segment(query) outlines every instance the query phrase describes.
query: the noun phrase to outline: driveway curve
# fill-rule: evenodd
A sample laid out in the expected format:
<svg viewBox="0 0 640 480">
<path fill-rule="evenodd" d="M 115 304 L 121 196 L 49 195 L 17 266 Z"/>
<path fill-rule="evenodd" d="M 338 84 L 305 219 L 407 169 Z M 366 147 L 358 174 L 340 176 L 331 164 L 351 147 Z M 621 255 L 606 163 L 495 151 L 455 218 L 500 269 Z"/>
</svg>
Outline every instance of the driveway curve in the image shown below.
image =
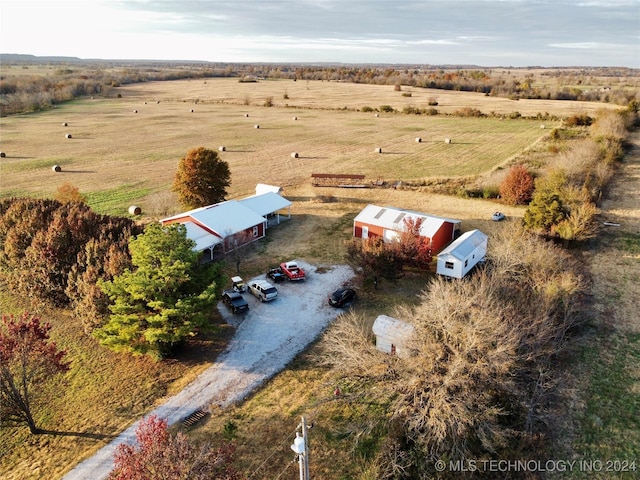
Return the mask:
<svg viewBox="0 0 640 480">
<path fill-rule="evenodd" d="M 171 425 L 183 420 L 195 411 L 202 410 L 208 411 L 212 405 L 225 407 L 241 400 L 268 379 L 284 368 L 298 353 L 303 351 L 340 313 L 327 304 L 327 295 L 339 286 L 349 284 L 354 275 L 352 268 L 343 265 L 317 267 L 298 261 L 307 273 L 307 280 L 300 282 L 287 282 L 276 284 L 279 294 L 276 300 L 264 304 L 248 293 L 244 295 L 251 309 L 243 315 L 231 315 L 224 305 L 218 307 L 227 321 L 237 327 L 236 331 L 226 350 L 218 357 L 216 363 L 202 373 L 184 389 L 148 414 L 164 419 Z M 64 480 L 95 480 L 107 478 L 113 467 L 113 456 L 118 444 L 135 442 L 135 431 L 140 421 L 137 421 L 94 455 L 81 462 L 64 476 Z"/>
</svg>

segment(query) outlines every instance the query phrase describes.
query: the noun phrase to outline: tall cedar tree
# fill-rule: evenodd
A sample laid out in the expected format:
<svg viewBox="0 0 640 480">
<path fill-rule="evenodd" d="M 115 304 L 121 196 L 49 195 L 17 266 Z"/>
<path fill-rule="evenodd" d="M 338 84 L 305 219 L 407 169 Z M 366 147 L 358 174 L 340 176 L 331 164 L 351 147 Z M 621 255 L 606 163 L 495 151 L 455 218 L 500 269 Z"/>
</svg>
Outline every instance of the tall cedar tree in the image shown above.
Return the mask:
<svg viewBox="0 0 640 480">
<path fill-rule="evenodd" d="M 220 295 L 223 282 L 220 264 L 214 263 L 199 265 L 199 253 L 193 250 L 194 242 L 186 237 L 186 227 L 176 224 L 165 227 L 156 222 L 146 226 L 144 233 L 132 239 L 128 245 L 135 270 L 128 269 L 110 281 L 100 281 L 99 285 L 112 301 L 109 307 L 111 314 L 106 324 L 93 332 L 103 345 L 117 351 L 127 351 L 137 354 L 149 354 L 157 359 L 170 354 L 174 346 L 207 327 L 209 318 L 207 312 L 211 310 Z"/>
<path fill-rule="evenodd" d="M 43 390 L 43 384 L 54 375 L 68 371 L 70 365 L 64 361 L 65 351 L 58 350 L 55 343 L 49 341 L 50 324 L 42 323 L 40 319 L 25 312 L 17 321 L 13 316 L 3 316 L 0 326 L 0 417 L 4 423 L 11 425 L 26 424 L 34 435 L 43 431 L 37 427 L 32 412 L 33 407 L 41 400 L 40 395 Z"/>
<path fill-rule="evenodd" d="M 515 205 L 525 205 L 530 202 L 535 188 L 534 178 L 524 165 L 514 165 L 509 171 L 507 175 L 501 184 L 499 190 L 502 200 L 508 204 Z"/>
<path fill-rule="evenodd" d="M 179 432 L 174 435 L 169 432 L 167 422 L 152 415 L 142 420 L 136 430 L 137 445 L 119 444 L 114 456 L 114 467 L 108 480 L 239 480 L 241 476 L 232 465 L 234 451 L 234 447 L 228 444 L 216 449 L 208 445 L 198 446 L 191 442 L 184 433 Z"/>
<path fill-rule="evenodd" d="M 219 159 L 217 152 L 201 147 L 189 151 L 185 157 L 180 160 L 173 184 L 173 190 L 178 194 L 180 203 L 186 208 L 190 209 L 202 207 L 224 201 L 227 194 L 226 188 L 231 184 L 229 164 Z"/>
</svg>

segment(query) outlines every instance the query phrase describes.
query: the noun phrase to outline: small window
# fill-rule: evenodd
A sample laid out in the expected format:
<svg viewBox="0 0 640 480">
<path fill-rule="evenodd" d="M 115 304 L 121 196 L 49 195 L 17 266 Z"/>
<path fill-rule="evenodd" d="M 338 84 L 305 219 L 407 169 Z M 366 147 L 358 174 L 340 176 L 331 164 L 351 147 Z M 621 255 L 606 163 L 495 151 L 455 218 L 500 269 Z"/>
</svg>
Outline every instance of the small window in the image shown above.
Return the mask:
<svg viewBox="0 0 640 480">
<path fill-rule="evenodd" d="M 454 267 L 454 266 L 453 262 L 451 262 L 447 261 L 446 263 L 445 261 L 445 268 L 449 269 L 453 269 Z"/>
<path fill-rule="evenodd" d="M 468 259 L 466 259 L 464 265 L 466 268 L 468 265 Z"/>
<path fill-rule="evenodd" d="M 257 225 L 253 227 L 253 237 L 257 237 L 259 233 L 259 229 Z"/>
</svg>

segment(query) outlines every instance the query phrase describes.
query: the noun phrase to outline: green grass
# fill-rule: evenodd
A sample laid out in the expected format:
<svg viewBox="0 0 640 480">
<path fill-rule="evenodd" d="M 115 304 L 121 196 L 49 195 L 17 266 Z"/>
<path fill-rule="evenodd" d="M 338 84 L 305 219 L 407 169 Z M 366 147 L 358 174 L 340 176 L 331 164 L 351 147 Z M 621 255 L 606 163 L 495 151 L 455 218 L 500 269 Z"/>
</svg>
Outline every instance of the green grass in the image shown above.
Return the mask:
<svg viewBox="0 0 640 480">
<path fill-rule="evenodd" d="M 584 412 L 579 419 L 581 434 L 574 446 L 576 452 L 584 461 L 599 460 L 603 462 L 616 460 L 634 462 L 640 471 L 640 395 L 638 385 L 640 381 L 638 367 L 640 363 L 640 334 L 619 334 L 608 338 L 603 335 L 593 345 L 584 348 L 581 361 L 588 376 L 589 386 L 585 396 L 586 403 Z M 574 472 L 571 478 L 637 478 L 637 473 L 629 473 L 616 476 L 609 472 L 594 473 Z"/>
<path fill-rule="evenodd" d="M 108 190 L 92 192 L 86 194 L 88 205 L 94 210 L 99 213 L 112 215 L 127 216 L 127 206 L 136 201 L 141 200 L 151 192 L 151 188 L 142 186 L 144 182 L 138 182 L 131 184 L 127 184 Z"/>
</svg>

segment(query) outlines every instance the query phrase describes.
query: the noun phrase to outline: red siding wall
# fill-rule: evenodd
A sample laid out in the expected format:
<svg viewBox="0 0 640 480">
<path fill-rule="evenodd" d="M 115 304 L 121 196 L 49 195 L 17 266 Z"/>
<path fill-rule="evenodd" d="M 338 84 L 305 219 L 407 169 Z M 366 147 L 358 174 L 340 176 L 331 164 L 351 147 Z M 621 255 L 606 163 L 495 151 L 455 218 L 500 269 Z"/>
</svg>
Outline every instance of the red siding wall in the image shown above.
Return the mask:
<svg viewBox="0 0 640 480">
<path fill-rule="evenodd" d="M 443 249 L 453 240 L 453 236 L 454 224 L 448 222 L 444 222 L 440 228 L 433 237 L 432 242 L 432 251 L 434 255 L 438 253 Z"/>
<path fill-rule="evenodd" d="M 362 227 L 364 226 L 368 227 L 368 237 L 370 238 L 378 236 L 381 237 L 383 236 L 384 228 L 379 226 L 373 225 L 368 224 L 363 222 L 355 222 L 354 233 L 354 237 L 358 238 L 362 238 Z"/>
<path fill-rule="evenodd" d="M 453 240 L 454 223 L 444 222 L 439 230 L 434 235 L 432 241 L 432 250 L 434 255 L 441 251 L 443 249 Z M 379 226 L 369 224 L 362 222 L 356 221 L 354 225 L 354 238 L 362 238 L 362 227 L 365 226 L 369 229 L 368 234 L 369 238 L 378 236 L 382 237 L 385 229 Z"/>
</svg>

